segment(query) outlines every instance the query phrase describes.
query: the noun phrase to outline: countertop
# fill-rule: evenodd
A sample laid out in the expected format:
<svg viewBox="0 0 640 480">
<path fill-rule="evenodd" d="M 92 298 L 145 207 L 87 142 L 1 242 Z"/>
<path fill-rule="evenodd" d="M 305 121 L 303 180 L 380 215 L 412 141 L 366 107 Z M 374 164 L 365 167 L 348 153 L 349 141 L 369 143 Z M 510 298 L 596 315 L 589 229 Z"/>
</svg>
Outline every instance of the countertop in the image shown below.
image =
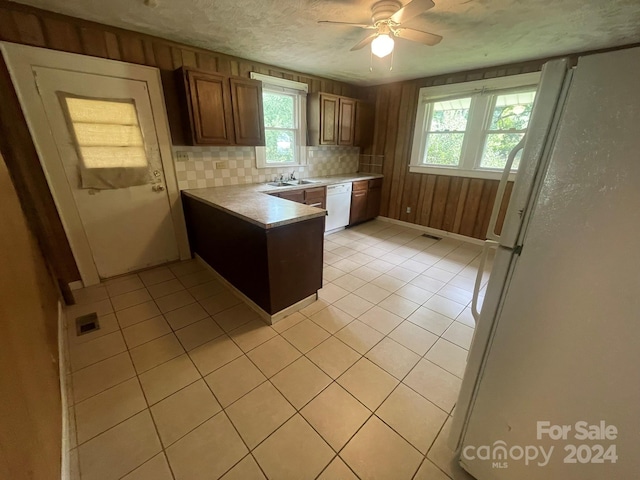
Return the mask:
<svg viewBox="0 0 640 480">
<path fill-rule="evenodd" d="M 324 186 L 340 183 L 380 178 L 384 175 L 364 173 L 352 173 L 306 179 L 314 182 L 313 184 L 299 185 L 287 187 L 273 187 L 265 183 L 203 188 L 183 190 L 184 194 L 266 229 L 272 228 L 309 219 L 326 215 L 325 210 L 269 195 L 269 193 L 280 192 Z"/>
</svg>

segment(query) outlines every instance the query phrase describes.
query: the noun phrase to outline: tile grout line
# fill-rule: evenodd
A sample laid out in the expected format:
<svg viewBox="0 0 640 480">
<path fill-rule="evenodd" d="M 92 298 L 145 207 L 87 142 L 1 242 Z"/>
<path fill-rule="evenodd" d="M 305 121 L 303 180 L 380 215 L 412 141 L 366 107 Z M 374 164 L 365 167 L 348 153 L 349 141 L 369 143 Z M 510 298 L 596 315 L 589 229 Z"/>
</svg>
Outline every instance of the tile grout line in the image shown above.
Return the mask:
<svg viewBox="0 0 640 480">
<path fill-rule="evenodd" d="M 310 426 L 319 436 L 322 440 L 326 443 L 323 436 L 318 432 L 317 432 L 313 426 L 309 424 L 305 417 L 301 414 L 301 410 L 303 409 L 316 398 L 320 395 L 330 386 L 334 383 L 343 388 L 337 381 L 347 371 L 352 367 L 348 368 L 334 380 L 333 377 L 329 376 L 327 377 L 331 379 L 328 385 L 327 385 L 317 393 L 303 405 L 299 409 L 292 405 L 293 409 L 294 409 L 295 413 L 290 417 L 258 444 L 252 449 L 248 448 L 242 437 L 235 427 L 235 426 L 229 417 L 226 413 L 226 409 L 242 398 L 246 395 L 254 390 L 259 386 L 263 385 L 264 383 L 268 381 L 290 405 L 290 402 L 275 385 L 271 380 L 274 377 L 287 368 L 292 364 L 299 360 L 300 358 L 304 357 L 314 365 L 320 371 L 324 371 L 312 360 L 307 356 L 309 352 L 314 350 L 317 347 L 332 337 L 336 338 L 339 341 L 343 344 L 345 344 L 348 348 L 352 349 L 352 347 L 344 342 L 339 338 L 335 336 L 338 332 L 345 328 L 354 321 L 358 320 L 365 324 L 367 327 L 371 328 L 378 333 L 382 335 L 381 339 L 370 347 L 364 354 L 360 354 L 360 352 L 357 352 L 359 356 L 358 360 L 354 364 L 365 358 L 370 362 L 372 361 L 365 356 L 382 341 L 386 338 L 390 338 L 389 335 L 397 328 L 402 324 L 408 321 L 414 325 L 424 330 L 437 337 L 437 340 L 429 348 L 423 355 L 420 355 L 420 359 L 416 363 L 404 376 L 402 379 L 399 379 L 392 374 L 387 370 L 374 362 L 372 362 L 375 366 L 391 376 L 394 380 L 398 381 L 398 382 L 391 391 L 382 401 L 376 408 L 373 412 L 365 406 L 365 407 L 370 414 L 365 421 L 360 427 L 347 441 L 342 448 L 337 451 L 337 452 L 331 448 L 336 454 L 320 473 L 320 476 L 336 458 L 339 458 L 339 453 L 352 439 L 360 430 L 364 424 L 366 424 L 371 418 L 374 414 L 380 421 L 386 425 L 393 431 L 406 441 L 403 436 L 398 433 L 400 432 L 395 432 L 395 430 L 375 414 L 375 413 L 380 407 L 398 387 L 404 380 L 416 367 L 421 360 L 424 359 L 428 361 L 425 357 L 431 350 L 440 338 L 451 344 L 459 347 L 465 349 L 454 342 L 450 341 L 442 336 L 450 327 L 457 319 L 452 319 L 451 323 L 449 325 L 441 334 L 437 335 L 425 328 L 419 325 L 414 324 L 407 319 L 420 308 L 423 306 L 426 301 L 422 303 L 413 302 L 419 306 L 415 309 L 408 315 L 406 317 L 402 316 L 402 321 L 392 330 L 388 333 L 381 332 L 375 328 L 358 319 L 363 315 L 371 309 L 375 307 L 372 306 L 357 316 L 352 318 L 352 320 L 347 324 L 334 333 L 332 333 L 312 319 L 311 317 L 316 314 L 323 310 L 329 306 L 334 305 L 339 299 L 344 297 L 340 297 L 333 302 L 328 302 L 324 307 L 319 310 L 308 316 L 300 312 L 304 320 L 305 319 L 311 320 L 312 324 L 315 325 L 328 333 L 328 337 L 316 345 L 311 349 L 304 354 L 298 347 L 287 340 L 287 338 L 282 335 L 283 333 L 299 324 L 301 322 L 297 322 L 296 324 L 288 326 L 288 327 L 281 331 L 273 329 L 275 334 L 273 336 L 245 351 L 236 341 L 232 336 L 232 332 L 238 329 L 251 322 L 252 320 L 242 325 L 237 325 L 234 329 L 227 331 L 223 329 L 221 334 L 207 341 L 202 344 L 192 348 L 188 350 L 182 346 L 184 348 L 184 352 L 179 355 L 185 354 L 189 356 L 189 360 L 194 367 L 198 373 L 199 377 L 196 382 L 200 380 L 200 378 L 204 380 L 205 374 L 204 376 L 197 367 L 193 364 L 193 360 L 191 358 L 190 352 L 196 348 L 205 344 L 210 341 L 212 341 L 223 336 L 223 335 L 232 340 L 233 343 L 240 348 L 241 354 L 240 356 L 228 362 L 223 365 L 218 366 L 216 369 L 211 372 L 207 373 L 207 376 L 212 373 L 227 365 L 233 361 L 244 356 L 246 357 L 257 370 L 264 374 L 253 360 L 249 357 L 249 353 L 263 345 L 278 336 L 287 343 L 285 344 L 292 346 L 296 351 L 300 353 L 301 356 L 298 357 L 271 375 L 258 385 L 230 404 L 226 407 L 221 407 L 228 419 L 232 424 L 237 433 L 249 451 L 249 453 L 253 458 L 256 463 L 262 471 L 262 468 L 253 455 L 253 450 L 254 450 L 271 436 L 276 431 L 277 431 L 286 423 L 297 414 L 300 414 L 304 420 L 306 424 Z M 211 297 L 212 295 L 207 296 L 200 299 L 195 299 L 192 294 L 187 290 L 189 289 L 185 287 L 177 292 L 173 292 L 166 295 L 171 295 L 171 294 L 180 292 L 186 290 L 189 295 L 194 299 L 194 303 L 198 303 L 202 308 L 202 304 L 200 304 L 200 301 Z M 173 444 L 178 441 L 186 435 L 187 435 L 200 426 L 210 420 L 213 416 L 207 419 L 192 429 L 184 435 L 171 444 Z M 366 281 L 363 286 L 370 283 L 374 280 L 382 276 L 383 275 L 387 275 L 387 272 L 379 272 L 378 271 L 379 275 L 373 279 Z M 159 401 L 156 404 L 165 399 L 175 394 L 191 385 L 195 382 L 190 383 L 190 384 L 179 389 L 175 392 Z M 217 402 L 217 398 L 211 389 L 211 388 L 205 379 L 205 383 Z M 131 362 L 132 360 L 129 347 L 125 339 L 125 343 Z M 422 462 L 418 466 L 418 470 L 422 464 L 425 460 L 427 455 L 431 448 L 430 446 L 428 451 L 427 449 L 427 454 L 425 454 Z M 333 281 L 327 283 L 332 283 L 338 278 L 351 273 L 352 272 L 347 272 L 342 275 L 333 279 Z M 154 422 L 154 426 L 155 426 L 157 434 L 159 438 L 159 433 L 157 430 L 157 425 L 155 424 L 155 420 L 153 416 L 150 411 L 150 413 Z M 245 455 L 235 464 L 229 470 L 233 469 L 235 465 L 244 459 L 248 455 Z M 209 318 L 213 320 L 217 324 L 216 319 L 210 314 L 205 319 Z M 405 282 L 401 279 L 397 279 L 404 282 L 400 288 L 410 284 L 409 282 Z M 353 398 L 355 398 L 358 403 L 363 404 L 348 391 L 346 392 Z M 164 321 L 168 323 L 164 315 L 168 312 L 162 312 L 161 316 L 162 316 Z M 138 377 L 138 381 L 141 388 L 139 376 L 140 374 L 137 373 L 137 370 L 134 369 L 136 372 L 135 376 Z M 170 324 L 171 332 L 175 335 L 178 330 L 174 330 Z M 145 396 L 145 401 L 147 401 L 147 409 L 151 410 L 149 409 L 152 407 L 148 405 L 148 401 L 146 400 L 146 396 L 143 389 L 143 393 Z M 234 307 L 234 306 L 224 309 L 216 313 L 220 313 Z M 391 295 L 396 294 L 399 288 L 389 293 Z M 445 256 L 459 248 L 459 246 L 454 248 L 447 254 Z M 207 282 L 203 282 L 190 287 L 191 288 L 196 287 L 201 284 Z M 357 250 L 353 250 L 358 253 L 354 253 L 349 255 L 354 255 L 362 252 Z M 447 281 L 441 289 L 450 284 Z M 348 292 L 345 296 L 354 292 L 352 291 L 344 290 Z M 197 321 L 185 326 L 181 328 L 185 328 L 194 323 L 199 322 Z M 135 348 L 149 342 L 143 342 L 143 344 L 137 345 L 133 348 Z M 453 276 L 452 279 L 456 277 L 461 273 L 459 272 Z M 166 449 L 164 448 L 164 444 L 161 445 L 163 446 L 162 451 L 166 453 Z M 468 266 L 473 260 L 473 259 L 464 265 Z M 152 368 L 155 368 L 167 362 L 162 363 L 157 365 Z M 118 327 L 122 333 L 122 328 L 118 323 Z M 446 368 L 441 367 L 436 364 L 434 364 L 446 371 Z M 156 299 L 152 297 L 152 301 L 155 303 Z M 414 448 L 411 442 L 406 442 Z M 449 415 L 450 417 L 450 413 L 445 412 L 447 415 L 447 419 Z M 400 266 L 399 264 L 392 267 L 395 268 Z M 409 240 L 404 243 L 409 243 L 413 240 Z M 404 384 L 402 384 L 409 388 L 413 391 L 413 389 Z M 425 399 L 430 403 L 433 404 L 429 399 Z M 351 313 L 345 312 L 346 313 L 351 317 Z M 366 263 L 359 266 L 364 266 L 368 264 Z M 346 464 L 349 469 L 352 468 L 347 464 Z M 169 360 L 170 361 L 178 357 L 175 357 Z M 423 399 L 422 395 L 416 392 Z M 374 306 L 378 306 L 378 304 L 374 303 Z M 182 342 L 178 339 L 179 343 L 182 344 Z M 392 252 L 394 250 L 390 250 L 388 253 Z M 408 257 L 404 260 L 411 258 L 413 257 Z M 376 260 L 373 260 L 367 263 L 370 263 Z M 145 289 L 148 287 L 145 283 Z M 432 267 L 426 266 L 430 269 Z M 358 297 L 360 295 L 354 294 Z M 456 318 L 460 316 L 462 313 L 456 317 Z M 162 337 L 155 337 L 160 339 Z M 437 405 L 435 406 L 441 410 Z M 79 444 L 75 447 L 78 448 Z M 148 290 L 147 293 L 151 293 Z M 326 299 L 322 299 L 325 301 L 326 303 Z M 411 301 L 413 300 L 407 299 L 405 299 Z M 339 310 L 341 309 L 336 306 Z M 450 319 L 451 317 L 446 316 Z M 400 244 L 401 246 L 405 244 Z M 339 246 L 344 246 L 343 244 Z M 399 246 L 395 248 L 400 248 Z M 157 283 L 162 283 L 161 281 Z M 182 308 L 181 306 L 177 308 Z M 155 340 L 153 339 L 148 341 Z M 323 373 L 326 375 L 326 372 Z M 421 275 L 420 273 L 417 275 Z M 390 290 L 384 289 L 388 291 Z M 434 293 L 432 296 L 436 294 Z M 113 313 L 115 314 L 115 310 Z M 124 381 L 128 381 L 128 379 Z M 402 346 L 405 348 L 407 347 Z M 420 250 L 423 251 L 425 250 Z M 157 297 L 160 298 L 162 297 Z M 424 307 L 427 308 L 429 307 Z M 395 312 L 390 312 L 393 313 Z M 438 313 L 440 312 L 435 312 Z M 140 323 L 142 322 L 137 322 Z M 457 322 L 460 323 L 462 322 Z M 450 373 L 452 372 L 447 372 Z M 437 434 L 436 437 L 437 439 Z M 435 438 L 434 441 L 435 443 Z"/>
</svg>

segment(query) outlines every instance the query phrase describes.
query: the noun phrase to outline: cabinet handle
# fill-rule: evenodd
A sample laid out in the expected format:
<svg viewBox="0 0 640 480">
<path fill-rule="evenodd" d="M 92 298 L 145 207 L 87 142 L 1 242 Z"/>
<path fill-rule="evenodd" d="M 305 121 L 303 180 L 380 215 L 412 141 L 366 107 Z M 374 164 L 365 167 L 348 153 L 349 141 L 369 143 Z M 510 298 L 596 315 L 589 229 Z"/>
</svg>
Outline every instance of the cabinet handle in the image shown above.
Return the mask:
<svg viewBox="0 0 640 480">
<path fill-rule="evenodd" d="M 308 205 L 308 206 L 313 207 L 321 207 L 322 203 L 320 202 L 321 203 L 316 203 Z"/>
</svg>

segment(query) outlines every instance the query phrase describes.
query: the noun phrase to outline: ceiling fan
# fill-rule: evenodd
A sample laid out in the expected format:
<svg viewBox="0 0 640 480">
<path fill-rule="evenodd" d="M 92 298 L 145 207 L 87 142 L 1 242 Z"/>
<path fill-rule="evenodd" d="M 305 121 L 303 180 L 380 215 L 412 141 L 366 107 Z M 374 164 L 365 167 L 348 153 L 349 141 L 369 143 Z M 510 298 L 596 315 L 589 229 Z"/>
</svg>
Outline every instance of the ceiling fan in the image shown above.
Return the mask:
<svg viewBox="0 0 640 480">
<path fill-rule="evenodd" d="M 432 0 L 412 0 L 403 7 L 401 2 L 394 0 L 382 0 L 372 5 L 372 24 L 363 24 L 334 21 L 319 21 L 320 24 L 332 24 L 349 26 L 372 30 L 376 32 L 369 35 L 353 47 L 351 51 L 359 50 L 370 44 L 372 53 L 382 59 L 393 51 L 394 41 L 393 36 L 431 46 L 438 44 L 443 38 L 438 35 L 404 27 L 403 24 L 436 5 Z"/>
</svg>

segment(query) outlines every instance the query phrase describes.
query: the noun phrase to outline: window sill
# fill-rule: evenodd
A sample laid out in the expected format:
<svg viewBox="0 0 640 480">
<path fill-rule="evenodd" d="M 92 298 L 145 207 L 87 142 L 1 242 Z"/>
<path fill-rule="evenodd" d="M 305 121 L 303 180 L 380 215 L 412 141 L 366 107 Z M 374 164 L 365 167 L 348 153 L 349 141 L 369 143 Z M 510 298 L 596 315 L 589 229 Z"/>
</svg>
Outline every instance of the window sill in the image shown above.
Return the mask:
<svg viewBox="0 0 640 480">
<path fill-rule="evenodd" d="M 408 170 L 412 173 L 417 173 L 439 175 L 460 177 L 473 178 L 496 180 L 500 180 L 502 176 L 502 171 L 478 170 L 470 170 L 448 167 L 422 166 L 411 165 Z M 509 181 L 515 181 L 516 172 L 511 172 L 508 177 Z"/>
</svg>

